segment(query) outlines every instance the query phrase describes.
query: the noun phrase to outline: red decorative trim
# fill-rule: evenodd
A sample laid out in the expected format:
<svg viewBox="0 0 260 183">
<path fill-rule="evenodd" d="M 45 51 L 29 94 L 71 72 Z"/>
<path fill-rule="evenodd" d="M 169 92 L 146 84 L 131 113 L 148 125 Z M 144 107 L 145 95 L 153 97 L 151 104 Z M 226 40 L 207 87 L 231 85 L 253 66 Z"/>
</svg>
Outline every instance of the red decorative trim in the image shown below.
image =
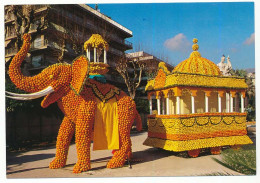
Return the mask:
<svg viewBox="0 0 260 183">
<path fill-rule="evenodd" d="M 241 130 L 232 130 L 220 131 L 204 133 L 194 134 L 171 134 L 152 132 L 148 131 L 148 137 L 158 138 L 162 139 L 173 140 L 191 140 L 207 138 L 219 137 L 236 136 L 242 136 L 247 134 L 246 128 Z"/>
</svg>

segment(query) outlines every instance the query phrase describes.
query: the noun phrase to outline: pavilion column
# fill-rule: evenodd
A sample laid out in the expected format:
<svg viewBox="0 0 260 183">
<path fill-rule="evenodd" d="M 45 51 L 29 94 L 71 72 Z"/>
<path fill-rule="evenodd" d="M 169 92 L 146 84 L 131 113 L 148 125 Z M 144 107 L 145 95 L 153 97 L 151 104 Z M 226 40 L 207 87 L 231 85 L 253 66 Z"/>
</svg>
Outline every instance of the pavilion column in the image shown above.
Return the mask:
<svg viewBox="0 0 260 183">
<path fill-rule="evenodd" d="M 197 96 L 197 90 L 191 90 L 191 113 L 195 113 L 195 96 Z"/>
<path fill-rule="evenodd" d="M 149 101 L 149 103 L 150 115 L 152 115 L 152 96 L 150 96 Z"/>
<path fill-rule="evenodd" d="M 239 112 L 239 95 L 237 93 L 235 96 L 235 112 Z"/>
<path fill-rule="evenodd" d="M 209 96 L 205 95 L 205 112 L 208 112 L 208 97 Z"/>
<path fill-rule="evenodd" d="M 192 107 L 191 105 L 192 109 L 192 113 L 195 113 L 195 105 L 194 96 L 191 96 L 191 103 Z"/>
<path fill-rule="evenodd" d="M 230 95 L 230 112 L 233 112 L 233 96 L 231 92 Z"/>
<path fill-rule="evenodd" d="M 169 98 L 169 93 L 167 93 L 166 104 L 166 115 L 170 115 L 170 111 Z"/>
<path fill-rule="evenodd" d="M 229 93 L 226 93 L 226 111 L 227 113 L 230 112 L 229 108 L 230 110 L 229 104 L 230 96 L 229 98 Z"/>
<path fill-rule="evenodd" d="M 180 114 L 180 96 L 177 96 L 176 99 L 176 114 Z"/>
<path fill-rule="evenodd" d="M 104 63 L 107 64 L 107 52 L 105 48 L 104 51 Z"/>
<path fill-rule="evenodd" d="M 157 96 L 157 111 L 158 115 L 161 115 L 161 108 L 160 105 L 161 107 L 160 100 L 160 96 Z"/>
<path fill-rule="evenodd" d="M 209 97 L 211 92 L 209 91 L 205 91 L 205 112 L 209 112 L 208 98 Z"/>
<path fill-rule="evenodd" d="M 94 63 L 98 62 L 97 61 L 96 48 L 94 46 Z"/>
<path fill-rule="evenodd" d="M 91 53 L 89 49 L 88 54 L 89 62 L 91 59 Z"/>
<path fill-rule="evenodd" d="M 243 113 L 245 111 L 245 107 L 243 106 L 245 106 L 244 101 L 244 97 L 242 93 L 241 94 L 241 112 Z"/>
<path fill-rule="evenodd" d="M 165 115 L 165 98 L 163 97 L 161 98 L 162 102 L 162 115 Z"/>
<path fill-rule="evenodd" d="M 221 106 L 221 96 L 218 92 L 218 112 L 221 112 L 222 111 Z"/>
<path fill-rule="evenodd" d="M 90 61 L 90 49 L 88 47 L 86 51 L 86 56 L 89 61 Z"/>
<path fill-rule="evenodd" d="M 86 52 L 86 56 L 89 61 L 89 53 L 88 55 L 89 49 L 87 47 Z"/>
</svg>

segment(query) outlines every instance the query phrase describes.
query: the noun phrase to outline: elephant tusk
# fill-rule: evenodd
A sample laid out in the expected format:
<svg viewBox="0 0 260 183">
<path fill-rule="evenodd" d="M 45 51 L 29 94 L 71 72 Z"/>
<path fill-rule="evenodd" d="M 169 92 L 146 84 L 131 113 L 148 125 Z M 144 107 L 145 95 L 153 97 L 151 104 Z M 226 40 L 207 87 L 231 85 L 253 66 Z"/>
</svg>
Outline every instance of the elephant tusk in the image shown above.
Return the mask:
<svg viewBox="0 0 260 183">
<path fill-rule="evenodd" d="M 19 97 L 11 96 L 7 96 L 5 97 L 17 100 L 28 100 L 37 99 L 34 97 L 35 98 L 30 97 L 32 98 L 28 97 L 24 98 L 26 97 Z"/>
<path fill-rule="evenodd" d="M 47 87 L 47 88 L 38 92 L 29 94 L 20 94 L 9 92 L 6 91 L 7 95 L 8 94 L 12 96 L 6 96 L 6 97 L 18 100 L 29 100 L 39 98 L 43 96 L 45 96 L 53 92 L 55 90 L 50 86 Z"/>
</svg>

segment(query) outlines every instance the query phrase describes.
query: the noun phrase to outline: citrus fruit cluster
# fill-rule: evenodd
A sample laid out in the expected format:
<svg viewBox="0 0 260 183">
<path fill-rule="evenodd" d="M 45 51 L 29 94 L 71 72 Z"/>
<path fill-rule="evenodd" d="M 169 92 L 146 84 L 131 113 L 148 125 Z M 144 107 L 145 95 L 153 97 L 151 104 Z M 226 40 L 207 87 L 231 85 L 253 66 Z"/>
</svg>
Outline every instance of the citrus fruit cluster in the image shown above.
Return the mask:
<svg viewBox="0 0 260 183">
<path fill-rule="evenodd" d="M 125 160 L 131 156 L 131 146 L 132 146 L 130 137 L 130 133 L 131 127 L 135 117 L 135 106 L 136 108 L 134 101 L 128 96 L 123 96 L 118 102 L 118 107 L 119 123 L 120 149 L 115 151 L 113 156 L 111 160 L 107 163 L 107 168 L 116 168 L 121 167 L 125 164 Z"/>
</svg>

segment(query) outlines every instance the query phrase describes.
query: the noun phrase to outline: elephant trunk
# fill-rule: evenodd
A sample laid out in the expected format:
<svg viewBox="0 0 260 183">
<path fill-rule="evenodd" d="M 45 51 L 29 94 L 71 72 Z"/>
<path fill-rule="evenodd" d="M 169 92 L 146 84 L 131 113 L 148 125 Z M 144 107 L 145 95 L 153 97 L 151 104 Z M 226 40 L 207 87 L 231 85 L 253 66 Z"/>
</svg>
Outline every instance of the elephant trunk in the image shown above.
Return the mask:
<svg viewBox="0 0 260 183">
<path fill-rule="evenodd" d="M 37 87 L 37 81 L 40 77 L 37 75 L 38 76 L 28 77 L 23 75 L 21 71 L 21 65 L 27 54 L 30 48 L 31 44 L 31 36 L 28 34 L 24 34 L 23 37 L 23 44 L 21 48 L 17 54 L 15 55 L 10 64 L 9 69 L 9 75 L 11 80 L 16 86 L 18 88 L 27 92 L 35 92 L 43 89 L 39 84 Z"/>
</svg>

